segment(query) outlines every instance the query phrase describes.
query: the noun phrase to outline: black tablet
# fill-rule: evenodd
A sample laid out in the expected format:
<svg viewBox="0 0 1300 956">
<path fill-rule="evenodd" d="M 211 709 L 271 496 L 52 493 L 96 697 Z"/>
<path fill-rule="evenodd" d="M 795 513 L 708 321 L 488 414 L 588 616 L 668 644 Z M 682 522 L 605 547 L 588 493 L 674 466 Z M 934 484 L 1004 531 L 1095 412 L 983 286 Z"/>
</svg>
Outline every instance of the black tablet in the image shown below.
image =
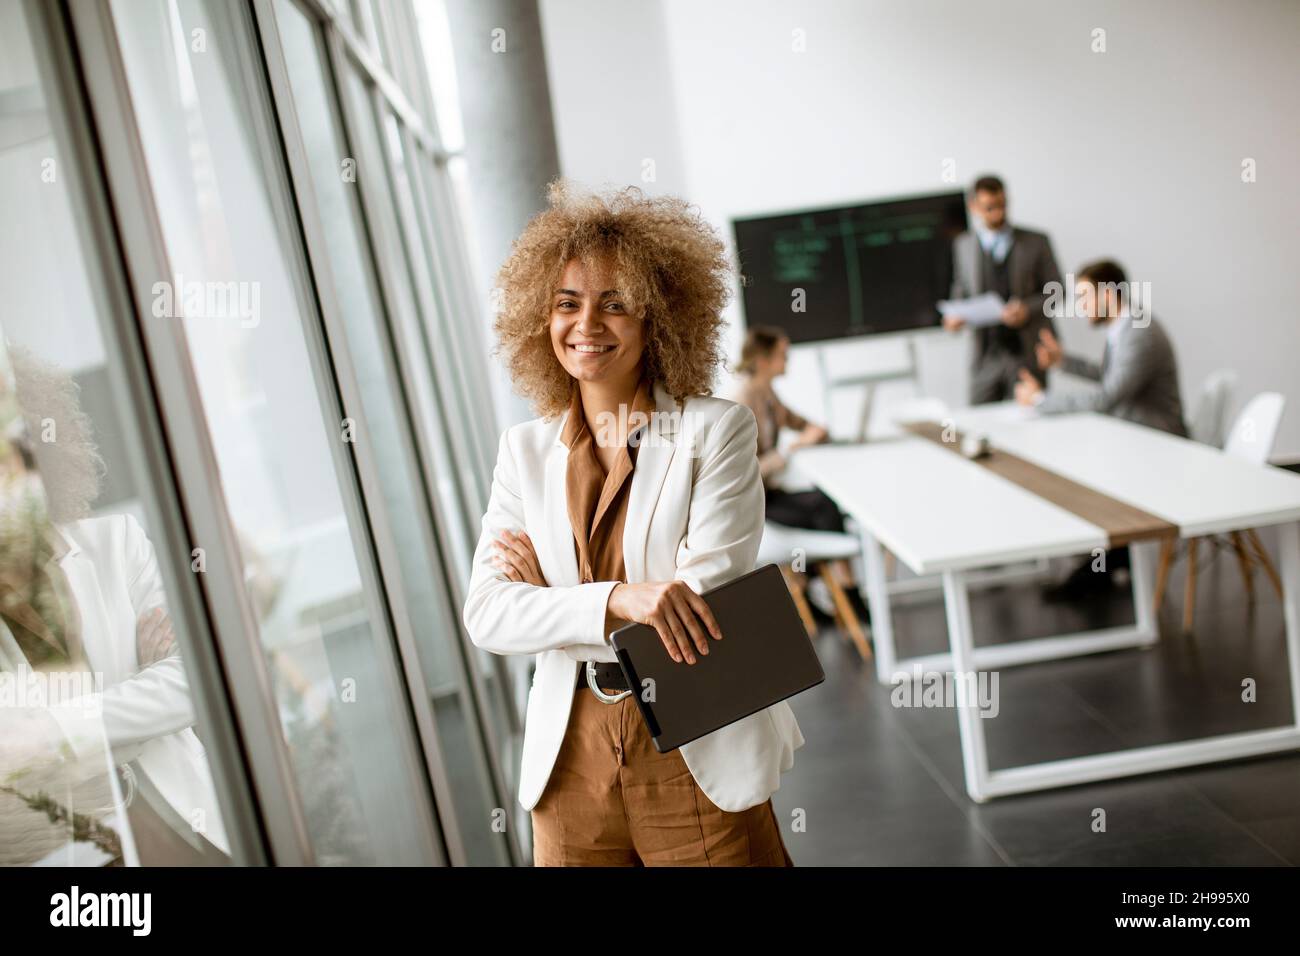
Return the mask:
<svg viewBox="0 0 1300 956">
<path fill-rule="evenodd" d="M 663 754 L 817 685 L 826 677 L 777 564 L 766 565 L 703 594 L 722 632 L 723 640 L 709 640 L 709 655 L 696 654 L 695 665 L 673 662 L 654 627 L 638 624 L 628 625 L 611 634 L 610 641 L 659 752 Z"/>
</svg>

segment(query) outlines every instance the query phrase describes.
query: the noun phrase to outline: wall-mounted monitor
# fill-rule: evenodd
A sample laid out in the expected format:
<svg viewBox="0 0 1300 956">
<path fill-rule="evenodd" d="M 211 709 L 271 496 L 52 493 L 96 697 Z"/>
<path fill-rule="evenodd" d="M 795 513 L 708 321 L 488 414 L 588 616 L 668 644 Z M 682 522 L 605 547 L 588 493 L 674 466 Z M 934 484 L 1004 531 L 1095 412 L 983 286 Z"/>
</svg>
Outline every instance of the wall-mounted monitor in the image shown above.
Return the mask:
<svg viewBox="0 0 1300 956">
<path fill-rule="evenodd" d="M 805 210 L 733 220 L 733 228 L 744 283 L 741 289 L 746 325 L 769 325 L 783 328 L 794 343 L 903 331 L 936 325 L 940 319 L 934 303 L 950 294 L 952 269 L 951 240 L 967 227 L 965 198 L 961 191 L 883 200 L 850 206 Z"/>
</svg>

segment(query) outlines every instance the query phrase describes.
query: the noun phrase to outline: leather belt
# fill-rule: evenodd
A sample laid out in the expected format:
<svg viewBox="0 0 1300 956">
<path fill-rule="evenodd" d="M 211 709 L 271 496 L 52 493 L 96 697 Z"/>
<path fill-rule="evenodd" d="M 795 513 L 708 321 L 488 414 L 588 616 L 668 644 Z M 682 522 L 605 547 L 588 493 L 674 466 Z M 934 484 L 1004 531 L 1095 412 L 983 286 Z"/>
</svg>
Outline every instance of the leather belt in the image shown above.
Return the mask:
<svg viewBox="0 0 1300 956">
<path fill-rule="evenodd" d="M 629 690 L 628 684 L 621 668 L 616 662 L 595 662 L 594 665 L 597 685 L 604 689 L 618 691 L 625 691 Z M 587 667 L 585 663 L 578 671 L 574 690 L 588 688 L 587 677 Z"/>
</svg>

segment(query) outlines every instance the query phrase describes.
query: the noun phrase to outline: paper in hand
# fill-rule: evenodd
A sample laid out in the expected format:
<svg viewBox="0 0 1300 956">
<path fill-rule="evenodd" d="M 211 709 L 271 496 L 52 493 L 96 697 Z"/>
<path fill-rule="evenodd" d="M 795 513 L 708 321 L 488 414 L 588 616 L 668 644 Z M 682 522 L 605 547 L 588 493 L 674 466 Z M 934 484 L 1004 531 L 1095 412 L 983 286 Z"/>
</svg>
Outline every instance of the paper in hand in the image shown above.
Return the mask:
<svg viewBox="0 0 1300 956">
<path fill-rule="evenodd" d="M 960 300 L 940 300 L 936 305 L 941 314 L 959 316 L 964 319 L 967 325 L 973 327 L 983 327 L 999 324 L 1006 302 L 995 292 L 987 292 L 980 295 Z"/>
</svg>

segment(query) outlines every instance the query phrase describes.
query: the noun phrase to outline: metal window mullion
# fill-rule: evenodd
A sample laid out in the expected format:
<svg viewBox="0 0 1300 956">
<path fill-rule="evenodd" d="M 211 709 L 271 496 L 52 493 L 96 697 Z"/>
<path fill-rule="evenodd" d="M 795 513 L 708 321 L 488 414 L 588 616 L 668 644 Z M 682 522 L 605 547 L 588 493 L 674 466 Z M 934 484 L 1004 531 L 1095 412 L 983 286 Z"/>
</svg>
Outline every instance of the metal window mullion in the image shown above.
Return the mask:
<svg viewBox="0 0 1300 956">
<path fill-rule="evenodd" d="M 320 323 L 317 296 L 322 290 L 313 281 L 286 161 L 285 143 L 270 96 L 267 51 L 262 48 L 251 8 L 239 5 L 240 28 L 249 43 L 236 45 L 241 53 L 247 51 L 244 75 L 267 80 L 254 83 L 255 107 L 251 125 L 257 138 L 262 167 L 268 179 L 267 195 L 279 237 L 284 241 L 286 265 L 294 292 L 322 421 L 335 439 L 328 442 L 340 499 L 349 530 L 364 600 L 375 641 L 381 675 L 395 682 L 383 692 L 404 696 L 407 707 L 413 705 L 401 676 L 403 664 L 397 651 L 397 628 L 378 566 L 378 557 L 353 452 L 339 436 L 345 414 L 327 340 Z M 428 812 L 420 816 L 426 828 L 410 835 L 412 841 L 418 840 L 430 854 L 430 862 L 444 862 L 446 853 L 439 834 L 432 791 L 425 790 Z M 400 743 L 410 743 L 418 753 L 418 740 L 413 737 Z"/>
<path fill-rule="evenodd" d="M 472 271 L 464 253 L 465 233 L 456 214 L 454 198 L 451 194 L 445 165 L 439 164 L 426 154 L 417 156 L 420 187 L 422 191 L 421 212 L 426 222 L 445 287 L 449 315 L 470 317 L 469 321 L 452 323 L 452 332 L 466 368 L 477 368 L 482 374 L 470 376 L 471 400 L 478 419 L 480 469 L 484 480 L 480 487 L 485 508 L 490 485 L 490 476 L 495 465 L 496 439 L 500 432 L 488 383 L 488 352 L 480 333 L 480 301 L 469 293 Z"/>
<path fill-rule="evenodd" d="M 359 157 L 361 198 L 381 280 L 381 288 L 394 342 L 406 342 L 411 330 L 401 331 L 407 323 L 399 313 L 397 287 L 405 280 L 398 273 L 403 255 L 398 223 L 387 188 L 388 168 L 382 157 Z M 439 477 L 432 433 L 435 429 L 445 435 L 448 428 L 437 408 L 426 409 L 413 400 L 407 409 L 416 425 L 418 447 L 430 500 L 434 502 L 434 515 L 443 554 L 460 566 L 467 559 L 477 535 L 467 537 L 463 522 L 464 500 L 454 460 L 448 460 L 459 514 L 447 515 L 436 487 Z M 327 32 L 327 43 L 334 77 L 340 88 L 342 116 L 348 140 L 355 150 L 363 147 L 360 125 L 374 121 L 374 115 L 359 115 L 351 94 L 346 90 L 345 71 L 352 68 L 346 46 L 336 37 Z M 410 348 L 400 348 L 398 353 L 404 379 L 427 378 L 436 398 L 437 392 L 432 367 Z M 442 578 L 457 607 L 464 606 L 465 583 L 447 567 Z M 523 720 L 512 698 L 506 697 L 508 732 L 517 733 Z M 504 775 L 496 761 L 498 750 L 494 745 L 490 758 L 499 787 L 504 791 Z M 468 661 L 479 694 L 483 696 L 476 665 Z M 456 619 L 462 646 L 468 650 L 468 638 Z M 410 322 L 419 323 L 419 315 L 407 317 Z M 375 181 L 378 176 L 384 176 L 384 183 Z"/>
<path fill-rule="evenodd" d="M 343 402 L 350 418 L 364 422 L 365 410 L 347 342 L 345 319 L 335 293 L 324 226 L 318 215 L 315 189 L 293 102 L 292 87 L 280 40 L 273 0 L 253 0 L 270 74 L 272 92 L 280 108 L 280 122 L 310 261 L 315 274 L 326 338 L 340 345 L 330 350 Z M 394 517 L 387 512 L 377 458 L 367 442 L 357 442 L 353 446 L 376 545 L 397 628 L 398 651 L 424 749 L 435 798 L 435 809 L 440 818 L 450 860 L 456 865 L 466 862 L 445 760 L 441 751 L 429 690 L 420 663 L 419 646 L 405 593 L 400 558 L 393 530 Z M 441 564 L 430 523 L 419 516 L 401 516 L 401 521 L 418 520 L 426 557 Z M 389 343 L 384 353 L 396 406 L 405 406 Z M 417 474 L 406 477 L 416 482 L 422 498 L 427 496 Z M 400 423 L 409 438 L 409 422 Z M 380 328 L 381 336 L 387 341 L 386 329 Z M 327 96 L 338 92 L 327 86 Z"/>
<path fill-rule="evenodd" d="M 439 320 L 439 308 L 427 262 L 418 255 L 414 243 L 424 244 L 418 224 L 412 221 L 413 209 L 403 213 L 401 198 L 394 191 L 396 221 L 400 255 L 415 291 L 418 312 L 413 330 L 413 344 L 417 345 L 433 373 L 433 380 L 445 412 L 444 418 L 461 491 L 462 509 L 461 522 L 468 540 L 476 538 L 481 508 L 480 477 L 472 444 L 465 431 L 473 424 L 461 402 L 456 371 L 448 364 L 446 351 L 438 348 L 430 333 Z M 386 175 L 391 183 L 397 183 L 396 161 L 391 152 L 386 125 L 383 121 L 385 104 L 372 87 L 368 91 L 374 116 L 378 122 L 379 145 Z M 455 415 L 454 420 L 447 420 L 447 415 Z M 408 170 L 410 161 L 405 159 Z"/>
<path fill-rule="evenodd" d="M 454 319 L 459 313 L 455 296 L 455 283 L 446 265 L 444 243 L 440 242 L 431 216 L 430 201 L 419 167 L 421 157 L 412 147 L 412 141 L 399 125 L 399 133 L 406 158 L 407 176 L 414 201 L 413 216 L 425 258 L 423 265 L 429 273 L 433 311 L 425 317 L 426 333 L 431 341 L 447 341 L 452 357 L 452 365 L 457 373 L 452 380 L 452 385 L 459 397 L 461 413 L 469 423 L 463 434 L 468 436 L 469 451 L 474 459 L 473 475 L 477 510 L 485 510 L 489 490 L 482 467 L 484 442 L 490 441 L 495 448 L 497 433 L 486 434 L 477 404 L 473 383 L 476 360 L 469 360 L 462 345 L 461 324 Z"/>
<path fill-rule="evenodd" d="M 461 323 L 452 322 L 449 317 L 459 313 L 451 295 L 455 288 L 438 248 L 432 220 L 426 213 L 430 205 L 421 172 L 425 157 L 414 152 L 408 139 L 403 145 L 408 158 L 407 167 L 415 201 L 418 224 L 434 276 L 433 287 L 440 300 L 437 311 L 430 319 L 443 327 L 433 330 L 450 341 L 457 367 L 466 372 L 461 380 L 471 382 L 485 378 L 486 370 L 478 356 L 467 359 L 458 334 Z M 490 450 L 484 453 L 482 441 L 474 443 L 481 458 L 476 472 L 489 480 L 495 466 L 497 432 L 492 418 L 485 420 L 477 412 L 481 407 L 490 412 L 492 406 L 477 404 L 473 394 L 463 394 L 466 410 L 475 422 L 471 422 L 469 434 L 490 443 Z M 502 688 L 509 688 L 512 682 L 504 658 L 494 655 L 489 662 Z M 471 667 L 479 700 L 486 702 L 488 695 L 477 667 Z M 490 487 L 481 483 L 478 487 L 481 496 L 480 511 L 486 511 Z M 462 635 L 463 652 L 470 656 L 481 653 L 468 639 L 468 635 Z M 494 766 L 500 743 L 493 729 L 489 734 Z M 515 722 L 515 708 L 510 700 L 508 718 Z M 485 706 L 481 705 L 484 723 L 491 725 Z M 473 375 L 475 368 L 481 368 L 484 375 Z M 511 730 L 519 728 L 517 723 L 512 723 Z"/>
<path fill-rule="evenodd" d="M 262 828 L 256 799 L 241 752 L 239 736 L 224 683 L 202 587 L 188 569 L 191 542 L 145 360 L 143 344 L 131 315 L 133 310 L 127 268 L 105 191 L 105 177 L 91 127 L 69 23 L 60 4 L 23 0 L 47 102 L 60 105 L 50 110 L 51 135 L 64 148 L 66 159 L 83 185 L 68 191 L 90 289 L 103 306 L 101 330 L 110 385 L 118 409 L 128 409 L 136 427 L 123 429 L 121 437 L 141 487 L 139 496 L 166 589 L 168 613 L 181 643 L 197 725 L 202 726 L 206 754 L 217 792 L 233 862 L 246 866 L 267 862 L 266 834 Z"/>
<path fill-rule="evenodd" d="M 393 110 L 409 125 L 425 147 L 437 155 L 443 152 L 439 141 L 425 125 L 418 111 L 414 108 L 394 77 L 384 66 L 374 50 L 341 15 L 320 0 L 301 0 L 302 4 L 313 14 L 313 19 L 328 21 L 331 36 L 337 37 L 372 85 L 376 86 Z"/>
<path fill-rule="evenodd" d="M 224 492 L 186 342 L 176 320 L 145 321 L 154 283 L 172 276 L 124 66 L 108 0 L 67 5 L 101 148 L 116 225 L 128 265 L 131 303 L 113 322 L 128 362 L 135 337 L 146 353 L 148 372 L 135 360 L 127 367 L 142 372 L 135 389 L 142 390 L 151 373 L 175 479 L 179 487 L 178 516 L 159 508 L 164 530 L 171 539 L 187 537 L 185 555 L 194 547 L 204 548 L 207 569 L 200 577 L 215 646 L 199 647 L 194 674 L 204 699 L 216 700 L 216 688 L 224 683 L 240 734 L 240 741 L 219 740 L 217 754 L 224 762 L 238 745 L 250 776 L 273 862 L 289 865 L 310 865 L 314 858 L 293 769 L 284 739 L 272 683 L 258 636 L 257 619 L 247 595 L 238 543 L 225 506 Z M 170 573 L 183 600 L 187 624 L 193 623 L 198 611 L 190 605 L 191 587 L 183 584 L 173 567 Z M 246 844 L 248 826 L 243 805 L 234 821 Z M 154 459 L 150 467 L 162 470 L 166 465 Z"/>
</svg>

